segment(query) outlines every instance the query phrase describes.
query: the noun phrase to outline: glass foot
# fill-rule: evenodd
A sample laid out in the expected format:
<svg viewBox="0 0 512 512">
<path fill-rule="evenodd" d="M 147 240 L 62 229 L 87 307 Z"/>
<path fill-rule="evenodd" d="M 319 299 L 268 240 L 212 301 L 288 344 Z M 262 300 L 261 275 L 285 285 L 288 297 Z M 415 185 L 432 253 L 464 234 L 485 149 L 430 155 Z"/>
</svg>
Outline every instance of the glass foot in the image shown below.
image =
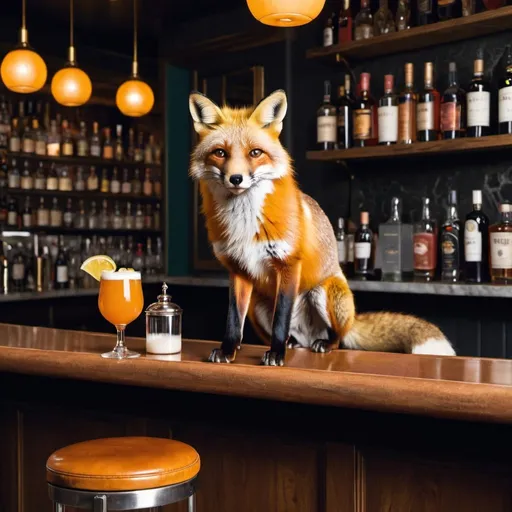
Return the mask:
<svg viewBox="0 0 512 512">
<path fill-rule="evenodd" d="M 115 347 L 112 351 L 101 354 L 102 357 L 105 358 L 117 359 L 134 358 L 139 357 L 141 354 L 137 352 L 129 350 L 126 347 L 122 346 L 120 347 Z"/>
</svg>

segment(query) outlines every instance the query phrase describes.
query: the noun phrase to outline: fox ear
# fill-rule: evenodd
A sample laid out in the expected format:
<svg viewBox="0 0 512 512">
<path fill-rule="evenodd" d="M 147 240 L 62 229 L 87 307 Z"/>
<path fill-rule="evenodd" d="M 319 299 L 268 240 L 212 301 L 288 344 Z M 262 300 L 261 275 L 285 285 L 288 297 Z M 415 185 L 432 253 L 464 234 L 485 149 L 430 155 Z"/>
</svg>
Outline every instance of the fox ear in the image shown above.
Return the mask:
<svg viewBox="0 0 512 512">
<path fill-rule="evenodd" d="M 192 92 L 189 97 L 189 107 L 192 118 L 194 122 L 194 127 L 197 133 L 201 134 L 208 130 L 213 126 L 218 124 L 222 121 L 223 117 L 221 110 L 215 103 L 204 95 L 198 92 Z"/>
<path fill-rule="evenodd" d="M 263 128 L 270 128 L 274 130 L 279 134 L 282 129 L 282 123 L 287 111 L 287 100 L 286 93 L 282 90 L 277 90 L 259 102 L 250 117 L 250 121 L 254 122 L 259 126 Z"/>
</svg>

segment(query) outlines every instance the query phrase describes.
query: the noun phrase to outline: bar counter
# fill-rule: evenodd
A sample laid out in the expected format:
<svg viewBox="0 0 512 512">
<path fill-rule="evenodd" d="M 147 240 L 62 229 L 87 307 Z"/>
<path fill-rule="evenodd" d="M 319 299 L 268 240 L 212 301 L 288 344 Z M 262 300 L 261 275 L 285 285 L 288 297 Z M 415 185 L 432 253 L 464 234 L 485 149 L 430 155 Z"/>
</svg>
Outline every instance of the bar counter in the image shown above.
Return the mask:
<svg viewBox="0 0 512 512">
<path fill-rule="evenodd" d="M 31 512 L 51 510 L 46 498 L 44 463 L 51 451 L 70 443 L 93 438 L 120 435 L 170 436 L 192 444 L 203 458 L 197 508 L 202 511 L 353 512 L 408 511 L 415 510 L 499 512 L 511 509 L 512 452 L 509 441 L 512 431 L 512 360 L 427 356 L 338 350 L 330 354 L 313 354 L 304 349 L 288 350 L 285 368 L 269 368 L 258 365 L 265 347 L 245 345 L 233 364 L 221 365 L 204 362 L 217 341 L 184 340 L 183 352 L 176 356 L 145 355 L 143 338 L 127 338 L 127 347 L 143 352 L 140 358 L 120 361 L 102 359 L 99 354 L 114 347 L 115 335 L 0 324 L 0 492 L 0 510 Z"/>
</svg>

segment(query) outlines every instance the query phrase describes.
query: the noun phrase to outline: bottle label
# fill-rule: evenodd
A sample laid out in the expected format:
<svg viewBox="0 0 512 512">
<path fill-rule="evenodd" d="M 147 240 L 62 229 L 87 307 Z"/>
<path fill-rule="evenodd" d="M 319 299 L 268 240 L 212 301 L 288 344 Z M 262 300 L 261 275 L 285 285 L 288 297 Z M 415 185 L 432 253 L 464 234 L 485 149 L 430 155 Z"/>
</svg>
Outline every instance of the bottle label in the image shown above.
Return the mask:
<svg viewBox="0 0 512 512">
<path fill-rule="evenodd" d="M 37 215 L 37 220 L 38 226 L 47 226 L 49 222 L 49 214 L 48 210 L 44 209 L 42 210 L 38 210 Z"/>
<path fill-rule="evenodd" d="M 131 184 L 128 182 L 123 182 L 122 186 L 121 191 L 123 194 L 130 194 L 131 192 Z"/>
<path fill-rule="evenodd" d="M 72 156 L 73 154 L 73 144 L 70 142 L 65 142 L 63 145 L 62 150 L 62 154 L 65 156 Z"/>
<path fill-rule="evenodd" d="M 490 92 L 484 91 L 479 91 L 475 92 L 467 92 L 467 127 L 481 126 L 490 127 Z"/>
<path fill-rule="evenodd" d="M 323 32 L 323 45 L 324 47 L 333 45 L 333 41 L 334 37 L 333 27 L 326 27 Z"/>
<path fill-rule="evenodd" d="M 459 256 L 460 251 L 459 248 L 459 239 L 457 230 L 452 231 L 444 231 L 442 235 L 441 241 L 442 263 L 442 267 L 443 271 L 449 271 L 458 270 L 460 265 Z"/>
<path fill-rule="evenodd" d="M 397 142 L 398 138 L 398 106 L 382 106 L 378 108 L 378 138 L 379 142 Z"/>
<path fill-rule="evenodd" d="M 118 181 L 112 181 L 111 184 L 111 193 L 116 193 L 116 194 L 120 192 L 120 182 Z"/>
<path fill-rule="evenodd" d="M 28 213 L 24 213 L 23 216 L 23 226 L 29 228 L 27 227 L 31 227 L 32 223 L 32 215 Z"/>
<path fill-rule="evenodd" d="M 357 242 L 354 244 L 355 252 L 355 258 L 358 259 L 369 259 L 371 256 L 371 243 L 369 242 Z"/>
<path fill-rule="evenodd" d="M 413 240 L 414 254 L 414 268 L 420 270 L 432 270 L 436 268 L 437 262 L 436 238 L 434 233 L 423 232 L 414 234 Z"/>
<path fill-rule="evenodd" d="M 32 139 L 28 138 L 24 138 L 23 141 L 23 152 L 30 153 L 34 153 L 35 149 L 35 141 Z"/>
<path fill-rule="evenodd" d="M 103 158 L 108 159 L 113 159 L 114 154 L 113 151 L 113 147 L 111 146 L 104 146 L 103 151 Z"/>
<path fill-rule="evenodd" d="M 90 152 L 91 156 L 96 157 L 100 157 L 101 153 L 101 149 L 99 145 L 92 145 L 90 149 Z"/>
<path fill-rule="evenodd" d="M 418 4 L 418 11 L 423 14 L 431 14 L 432 12 L 432 0 L 419 0 L 417 6 Z"/>
<path fill-rule="evenodd" d="M 441 131 L 459 131 L 461 128 L 461 105 L 458 105 L 454 102 L 448 102 L 441 105 L 440 114 L 440 118 Z"/>
<path fill-rule="evenodd" d="M 36 177 L 35 180 L 35 184 L 34 188 L 40 190 L 44 190 L 46 187 L 46 179 L 43 177 Z"/>
<path fill-rule="evenodd" d="M 354 139 L 359 140 L 367 140 L 371 138 L 372 118 L 372 114 L 371 109 L 357 109 L 353 111 L 353 116 L 354 126 L 353 131 Z"/>
<path fill-rule="evenodd" d="M 35 146 L 35 153 L 38 155 L 46 155 L 46 142 L 43 140 L 39 141 L 36 141 Z"/>
<path fill-rule="evenodd" d="M 72 191 L 72 181 L 70 177 L 61 177 L 58 182 L 58 189 L 61 191 Z"/>
<path fill-rule="evenodd" d="M 329 142 L 336 143 L 336 138 L 337 116 L 321 116 L 317 118 L 317 139 L 318 143 Z"/>
<path fill-rule="evenodd" d="M 416 126 L 414 120 L 415 110 L 415 106 L 414 102 L 408 99 L 399 105 L 399 142 L 410 142 L 415 140 L 415 134 Z"/>
<path fill-rule="evenodd" d="M 56 227 L 60 227 L 62 224 L 62 212 L 59 210 L 51 210 L 50 215 L 50 222 L 51 226 Z"/>
<path fill-rule="evenodd" d="M 56 267 L 56 279 L 57 283 L 67 283 L 68 281 L 68 267 L 64 265 L 60 265 Z"/>
<path fill-rule="evenodd" d="M 53 143 L 53 142 L 47 144 L 47 154 L 50 156 L 60 156 L 60 144 L 57 142 Z"/>
<path fill-rule="evenodd" d="M 417 127 L 418 131 L 434 130 L 434 102 L 423 102 L 417 104 Z"/>
<path fill-rule="evenodd" d="M 499 92 L 499 123 L 512 122 L 512 86 L 508 86 L 500 89 Z"/>
<path fill-rule="evenodd" d="M 88 144 L 87 143 L 85 140 L 80 140 L 77 145 L 77 155 L 82 157 L 86 157 L 87 155 Z"/>
<path fill-rule="evenodd" d="M 22 280 L 25 278 L 25 265 L 22 263 L 14 263 L 12 266 L 12 276 L 13 280 L 17 281 Z"/>
<path fill-rule="evenodd" d="M 340 265 L 345 263 L 346 261 L 346 244 L 344 240 L 342 241 L 337 241 L 338 261 Z"/>
<path fill-rule="evenodd" d="M 369 39 L 373 37 L 373 25 L 367 24 L 360 24 L 362 25 L 357 25 L 354 32 L 354 36 L 355 40 Z"/>
<path fill-rule="evenodd" d="M 498 232 L 490 234 L 491 256 L 491 267 L 495 269 L 512 269 L 512 232 Z"/>
<path fill-rule="evenodd" d="M 33 187 L 33 180 L 32 176 L 22 176 L 21 181 L 21 188 L 26 190 L 34 188 Z"/>
<path fill-rule="evenodd" d="M 8 177 L 8 187 L 11 188 L 20 188 L 20 176 L 17 174 L 10 173 Z"/>
<path fill-rule="evenodd" d="M 15 137 L 14 137 L 10 139 L 9 144 L 9 150 L 12 152 L 20 152 L 21 142 L 19 138 Z"/>
<path fill-rule="evenodd" d="M 470 219 L 465 222 L 464 242 L 465 254 L 465 258 L 467 262 L 482 262 L 482 234 L 479 230 L 478 224 L 474 219 Z"/>
<path fill-rule="evenodd" d="M 58 178 L 54 177 L 48 177 L 47 182 L 47 190 L 57 190 L 58 188 Z"/>
<path fill-rule="evenodd" d="M 7 221 L 9 225 L 17 225 L 18 216 L 17 212 L 13 211 L 9 211 L 7 217 Z"/>
<path fill-rule="evenodd" d="M 65 212 L 63 216 L 64 225 L 68 227 L 70 227 L 72 224 L 73 216 L 72 212 Z"/>
</svg>

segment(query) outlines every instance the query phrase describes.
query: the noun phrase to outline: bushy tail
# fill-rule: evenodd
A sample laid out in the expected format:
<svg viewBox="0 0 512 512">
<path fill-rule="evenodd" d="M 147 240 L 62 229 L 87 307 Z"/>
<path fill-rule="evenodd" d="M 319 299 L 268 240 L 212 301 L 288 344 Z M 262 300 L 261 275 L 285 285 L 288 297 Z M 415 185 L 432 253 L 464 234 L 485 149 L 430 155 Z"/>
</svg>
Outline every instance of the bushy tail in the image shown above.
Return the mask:
<svg viewBox="0 0 512 512">
<path fill-rule="evenodd" d="M 344 336 L 342 346 L 346 348 L 371 351 L 400 352 L 419 354 L 424 354 L 454 356 L 456 354 L 451 344 L 438 327 L 429 322 L 411 315 L 385 312 L 357 314 L 354 323 L 348 333 Z"/>
</svg>

